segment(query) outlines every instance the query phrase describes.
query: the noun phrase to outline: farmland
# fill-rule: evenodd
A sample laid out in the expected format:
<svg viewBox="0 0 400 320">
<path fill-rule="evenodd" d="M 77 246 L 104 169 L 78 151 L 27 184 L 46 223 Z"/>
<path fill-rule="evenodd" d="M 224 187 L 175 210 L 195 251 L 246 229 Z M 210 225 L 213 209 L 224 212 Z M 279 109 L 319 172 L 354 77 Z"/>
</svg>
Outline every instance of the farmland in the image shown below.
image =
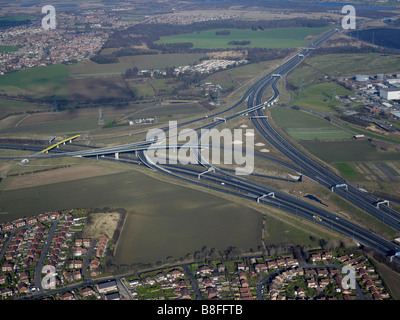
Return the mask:
<svg viewBox="0 0 400 320">
<path fill-rule="evenodd" d="M 351 141 L 303 141 L 302 144 L 305 147 L 318 157 L 327 162 L 340 162 L 363 161 L 375 161 L 396 160 L 400 160 L 400 153 L 395 151 L 389 152 L 379 152 L 373 144 L 369 141 L 358 141 L 355 140 Z"/>
<path fill-rule="evenodd" d="M 198 190 L 158 180 L 122 164 L 113 169 L 114 164 L 87 159 L 57 159 L 58 165 L 71 165 L 69 167 L 42 172 L 45 167 L 16 167 L 12 172 L 34 170 L 38 172 L 12 177 L 8 177 L 0 193 L 1 210 L 0 217 L 1 221 L 11 220 L 36 213 L 64 208 L 99 208 L 104 207 L 117 208 L 124 207 L 128 213 L 116 253 L 116 264 L 151 263 L 169 257 L 180 258 L 205 246 L 219 250 L 225 250 L 232 245 L 245 250 L 256 249 L 261 245 L 262 215 L 255 204 L 247 206 Z M 283 240 L 287 243 L 301 243 L 305 245 L 313 245 L 309 238 L 310 233 L 320 238 L 327 237 L 317 228 L 300 223 L 293 217 L 282 216 L 278 217 L 266 207 L 261 210 L 266 214 L 266 242 L 271 245 L 280 244 Z M 43 160 L 42 164 L 53 163 L 49 160 Z M 92 166 L 90 170 L 85 169 L 88 165 Z"/>
<path fill-rule="evenodd" d="M 273 48 L 290 48 L 303 46 L 307 44 L 306 38 L 311 35 L 321 33 L 328 30 L 328 28 L 277 28 L 260 31 L 255 31 L 250 29 L 246 30 L 234 29 L 227 29 L 230 33 L 227 35 L 217 35 L 216 33 L 220 32 L 225 29 L 216 29 L 193 33 L 173 36 L 163 38 L 156 43 L 160 44 L 181 43 L 193 43 L 193 48 L 207 49 L 230 48 L 240 47 L 242 45 L 228 44 L 234 42 L 250 41 L 250 43 L 245 47 Z"/>
<path fill-rule="evenodd" d="M 8 16 L 0 17 L 0 22 L 9 21 L 24 21 L 37 18 L 33 15 L 25 14 L 20 14 L 18 15 Z"/>
<path fill-rule="evenodd" d="M 341 172 L 344 177 L 355 183 L 357 183 L 364 188 L 370 190 L 375 190 L 379 194 L 385 194 L 392 196 L 400 192 L 399 186 L 400 178 L 400 160 L 385 160 L 383 161 L 359 161 L 343 163 L 337 163 L 335 164 Z"/>
<path fill-rule="evenodd" d="M 187 101 L 179 101 L 177 102 L 163 103 L 159 105 L 152 106 L 136 113 L 131 117 L 133 118 L 148 117 L 152 117 L 157 116 L 158 121 L 167 120 L 171 120 L 171 118 L 176 119 L 179 115 L 183 115 L 198 114 L 205 111 L 204 108 L 195 102 Z"/>
<path fill-rule="evenodd" d="M 0 99 L 0 115 L 11 114 L 17 112 L 36 111 L 40 111 L 44 110 L 44 109 L 49 106 L 44 106 L 38 103 L 31 102 L 19 101 L 4 99 Z"/>
<path fill-rule="evenodd" d="M 118 63 L 104 64 L 98 64 L 89 60 L 87 61 L 69 65 L 53 65 L 33 68 L 19 71 L 3 75 L 0 79 L 0 93 L 11 97 L 20 96 L 36 99 L 46 99 L 52 102 L 55 96 L 58 100 L 83 101 L 89 100 L 130 99 L 133 93 L 137 98 L 144 97 L 148 98 L 154 96 L 154 93 L 150 86 L 143 84 L 139 84 L 129 89 L 121 76 L 129 68 L 136 67 L 140 70 L 149 69 L 161 69 L 198 62 L 200 58 L 205 57 L 205 54 L 163 54 L 120 57 Z"/>
<path fill-rule="evenodd" d="M 351 138 L 352 135 L 345 131 L 341 129 L 329 128 L 290 128 L 286 130 L 293 138 L 303 140 L 318 140 L 341 139 L 346 139 Z"/>
<path fill-rule="evenodd" d="M 29 134 L 46 135 L 50 134 L 54 135 L 75 134 L 88 132 L 98 128 L 98 115 L 90 118 L 74 119 L 58 121 L 46 122 L 41 123 L 37 124 L 26 125 L 22 125 L 15 127 L 7 128 L 4 130 L 0 130 L 1 134 L 14 135 L 18 135 L 29 136 Z M 107 122 L 115 119 L 115 116 L 105 116 L 104 118 Z"/>
<path fill-rule="evenodd" d="M 303 89 L 303 93 L 292 91 L 292 98 L 291 104 L 297 106 L 306 108 L 320 112 L 324 113 L 328 113 L 333 111 L 337 107 L 341 105 L 340 101 L 331 98 L 335 90 L 336 95 L 342 96 L 351 94 L 351 91 L 333 82 L 325 82 L 323 83 L 315 84 Z M 300 82 L 300 79 L 296 79 L 296 81 Z M 297 82 L 296 85 L 300 85 Z"/>
<path fill-rule="evenodd" d="M 96 100 L 109 99 L 124 98 L 126 99 L 130 97 L 130 93 L 127 88 L 125 83 L 120 76 L 112 76 L 108 77 L 97 78 L 75 79 L 68 79 L 68 88 L 71 99 L 76 100 Z"/>
<path fill-rule="evenodd" d="M 32 137 L 32 135 L 54 135 L 58 136 L 82 133 L 89 133 L 96 129 L 98 135 L 116 133 L 114 128 L 103 127 L 98 125 L 99 113 L 99 108 L 82 108 L 56 112 L 44 112 L 25 115 L 25 114 L 10 116 L 4 119 L 0 120 L 0 133 L 3 137 L 7 136 Z M 172 120 L 179 120 L 188 115 L 199 114 L 207 110 L 195 101 L 189 101 L 182 100 L 178 101 L 165 101 L 161 103 L 127 103 L 121 106 L 109 106 L 101 108 L 106 125 L 117 119 L 136 119 L 148 117 L 157 117 L 158 122 L 166 122 Z M 119 131 L 132 131 L 141 127 L 139 126 L 127 126 L 120 127 Z M 122 143 L 121 139 L 115 142 Z"/>
<path fill-rule="evenodd" d="M 117 170 L 112 168 L 99 166 L 81 165 L 83 166 L 78 166 L 61 168 L 53 170 L 48 170 L 31 174 L 27 174 L 15 177 L 8 182 L 5 187 L 7 191 L 8 190 L 30 187 L 39 185 L 43 185 L 50 184 L 63 181 L 67 181 L 86 178 L 89 177 L 106 175 L 115 173 Z M 46 165 L 43 165 L 42 170 L 44 169 L 52 168 L 51 164 L 46 168 Z"/>
<path fill-rule="evenodd" d="M 294 79 L 298 79 L 298 75 L 302 72 L 304 76 L 303 78 L 305 86 L 315 78 L 315 74 L 313 75 L 311 71 L 305 71 L 304 68 L 309 69 L 310 68 L 319 73 L 324 75 L 328 75 L 336 77 L 345 77 L 354 76 L 357 74 L 367 74 L 388 73 L 393 72 L 393 65 L 399 65 L 400 61 L 400 57 L 396 55 L 389 55 L 385 56 L 376 53 L 358 54 L 333 54 L 317 56 L 307 59 L 306 65 L 292 73 Z"/>
<path fill-rule="evenodd" d="M 358 175 L 349 164 L 345 163 L 337 163 L 336 165 L 338 168 L 342 173 L 345 177 L 350 178 L 358 177 Z"/>
<path fill-rule="evenodd" d="M 122 263 L 145 262 L 160 257 L 173 256 L 177 257 L 201 248 L 205 245 L 212 247 L 223 249 L 231 245 L 247 249 L 252 248 L 256 249 L 260 245 L 261 237 L 261 215 L 256 211 L 209 194 L 159 181 L 138 172 L 130 170 L 125 172 L 101 176 L 13 190 L 3 190 L 0 195 L 1 209 L 0 220 L 5 221 L 36 213 L 63 208 L 86 207 L 124 207 L 129 213 L 127 217 L 126 226 L 121 236 L 121 247 L 117 253 L 118 260 Z M 21 202 L 17 199 L 26 199 Z"/>
<path fill-rule="evenodd" d="M 275 107 L 271 109 L 272 115 L 274 119 L 278 124 L 284 128 L 303 128 L 308 126 L 311 127 L 323 127 L 328 128 L 333 125 L 328 122 L 328 121 L 318 117 L 312 115 L 302 111 L 292 109 L 292 108 L 279 107 Z"/>
<path fill-rule="evenodd" d="M 285 129 L 289 135 L 291 135 L 294 139 L 307 140 L 329 140 L 348 139 L 352 137 L 352 134 L 342 129 L 335 126 L 326 120 L 305 112 L 288 108 L 278 107 L 271 110 L 273 118 L 279 126 Z"/>
<path fill-rule="evenodd" d="M 397 147 L 388 145 L 387 143 L 381 141 L 357 140 L 352 138 L 353 134 L 333 125 L 329 121 L 306 112 L 283 107 L 276 107 L 271 109 L 271 113 L 275 122 L 287 132 L 292 138 L 297 140 L 306 150 L 323 161 L 330 163 L 335 166 L 344 178 L 359 184 L 369 190 L 374 190 L 378 189 L 382 192 L 391 195 L 395 192 L 399 192 L 398 186 L 400 174 L 399 167 L 400 154 Z"/>
<path fill-rule="evenodd" d="M 24 70 L 4 75 L 0 78 L 0 93 L 5 93 L 8 95 L 25 95 L 34 98 L 41 98 L 45 97 L 50 98 L 54 95 L 65 98 L 68 96 L 67 86 L 68 72 L 68 67 L 64 65 L 50 65 L 52 66 L 38 67 Z"/>
<path fill-rule="evenodd" d="M 119 57 L 118 63 L 102 64 L 98 64 L 90 60 L 69 66 L 69 74 L 71 78 L 86 77 L 120 75 L 130 68 L 136 67 L 140 70 L 147 69 L 163 69 L 167 67 L 170 67 L 195 63 L 199 61 L 199 59 L 205 56 L 204 54 L 192 53 L 194 54 L 155 54 L 151 55 L 129 56 Z"/>
</svg>

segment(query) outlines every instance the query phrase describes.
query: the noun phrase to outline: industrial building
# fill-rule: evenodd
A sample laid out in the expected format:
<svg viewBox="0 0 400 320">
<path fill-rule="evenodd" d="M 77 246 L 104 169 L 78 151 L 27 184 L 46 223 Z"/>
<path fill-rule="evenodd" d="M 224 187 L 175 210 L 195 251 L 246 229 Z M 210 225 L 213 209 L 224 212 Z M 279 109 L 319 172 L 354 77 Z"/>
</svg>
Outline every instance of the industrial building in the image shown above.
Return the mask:
<svg viewBox="0 0 400 320">
<path fill-rule="evenodd" d="M 367 75 L 356 75 L 355 80 L 357 82 L 365 82 L 369 81 L 370 77 Z"/>
<path fill-rule="evenodd" d="M 381 97 L 388 100 L 400 100 L 400 88 L 381 88 L 380 91 L 380 97 Z"/>
</svg>

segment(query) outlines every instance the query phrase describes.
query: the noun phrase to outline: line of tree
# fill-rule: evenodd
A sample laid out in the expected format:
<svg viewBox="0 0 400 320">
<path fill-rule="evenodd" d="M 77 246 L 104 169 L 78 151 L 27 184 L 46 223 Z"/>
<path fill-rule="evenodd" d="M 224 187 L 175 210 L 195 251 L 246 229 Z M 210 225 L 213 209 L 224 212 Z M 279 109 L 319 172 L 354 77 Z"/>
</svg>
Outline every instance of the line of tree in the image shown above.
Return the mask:
<svg viewBox="0 0 400 320">
<path fill-rule="evenodd" d="M 345 121 L 349 123 L 357 125 L 363 127 L 367 127 L 369 124 L 363 121 L 357 119 L 352 116 L 341 115 L 340 118 Z"/>
<path fill-rule="evenodd" d="M 117 63 L 118 61 L 118 57 L 112 54 L 105 55 L 101 54 L 96 54 L 90 58 L 90 60 L 98 64 L 106 64 Z"/>
<path fill-rule="evenodd" d="M 390 261 L 388 257 L 383 254 L 376 251 L 375 250 L 368 247 L 362 247 L 362 251 L 363 251 L 371 255 L 377 262 L 382 263 L 389 267 L 390 268 L 394 271 L 398 273 L 400 273 L 400 264 L 396 262 Z"/>
<path fill-rule="evenodd" d="M 210 261 L 221 260 L 229 260 L 240 259 L 246 256 L 254 254 L 257 255 L 261 254 L 271 256 L 282 256 L 280 255 L 291 253 L 298 257 L 303 255 L 308 259 L 311 255 L 311 247 L 308 247 L 286 243 L 280 243 L 282 244 L 270 245 L 265 248 L 261 246 L 256 247 L 258 248 L 245 250 L 234 246 L 230 246 L 224 250 L 220 250 L 206 246 L 204 246 L 199 250 L 187 254 L 182 257 L 174 257 L 170 256 L 166 257 L 161 261 L 158 261 L 154 264 L 150 263 L 146 264 L 142 263 L 133 264 L 129 266 L 125 264 L 124 268 L 135 271 L 139 269 L 156 267 L 166 263 L 171 264 L 171 265 L 188 261 L 194 261 L 204 263 L 209 263 Z M 323 239 L 319 239 L 318 242 L 321 247 L 326 250 L 332 250 L 338 248 L 345 248 L 342 242 L 339 242 L 335 240 L 330 241 L 326 241 Z M 107 264 L 107 268 L 115 268 L 117 271 L 121 266 L 117 266 L 115 257 L 110 255 Z M 312 240 L 317 242 L 317 239 Z"/>
<path fill-rule="evenodd" d="M 215 34 L 216 35 L 221 36 L 225 36 L 230 35 L 230 30 L 218 30 L 220 31 L 216 31 Z"/>
<path fill-rule="evenodd" d="M 163 54 L 174 53 L 182 53 L 193 52 L 197 51 L 196 49 L 192 49 L 193 47 L 193 43 L 187 42 L 183 43 L 175 43 L 159 44 L 155 44 L 153 43 L 150 45 L 153 50 L 158 50 L 162 52 Z"/>
<path fill-rule="evenodd" d="M 247 41 L 245 40 L 243 41 L 232 41 L 228 42 L 228 46 L 229 45 L 244 46 L 252 44 L 251 43 L 251 41 Z"/>
<path fill-rule="evenodd" d="M 124 74 L 123 77 L 125 79 L 131 79 L 136 78 L 138 77 L 138 73 L 139 71 L 137 67 L 133 67 L 128 69 L 127 69 Z"/>
<path fill-rule="evenodd" d="M 296 50 L 294 49 L 276 49 L 256 48 L 247 48 L 247 60 L 248 60 L 253 63 L 277 59 L 281 59 L 294 52 Z"/>
<path fill-rule="evenodd" d="M 133 48 L 122 48 L 110 54 L 103 54 L 99 53 L 91 57 L 90 60 L 96 63 L 101 64 L 105 64 L 118 63 L 118 58 L 124 56 L 145 55 L 154 54 L 158 54 L 158 51 L 145 49 Z"/>
<path fill-rule="evenodd" d="M 118 57 L 128 56 L 137 55 L 143 55 L 154 54 L 158 54 L 158 52 L 153 50 L 144 49 L 136 48 L 121 48 L 121 49 L 114 52 L 112 54 Z"/>
<path fill-rule="evenodd" d="M 31 24 L 31 20 L 23 20 L 19 21 L 9 20 L 4 20 L 0 21 L 0 29 L 5 28 L 15 27 L 23 25 L 29 25 Z"/>
<path fill-rule="evenodd" d="M 322 47 L 315 50 L 314 49 L 312 53 L 310 53 L 310 57 L 319 56 L 317 55 L 339 54 L 363 53 L 369 53 L 390 54 L 394 54 L 399 55 L 399 50 L 394 50 L 371 46 L 365 45 L 364 45 L 360 47 L 348 46 L 326 47 Z"/>
<path fill-rule="evenodd" d="M 357 16 L 362 17 L 370 18 L 371 19 L 382 19 L 388 17 L 388 13 L 387 11 L 371 10 L 367 10 L 357 9 Z"/>
<path fill-rule="evenodd" d="M 22 173 L 7 174 L 7 177 L 20 176 L 26 175 L 43 172 L 60 169 L 63 168 L 67 168 L 72 166 L 68 165 L 65 165 L 63 166 L 57 166 L 50 168 L 42 169 L 33 171 L 21 172 Z"/>
</svg>

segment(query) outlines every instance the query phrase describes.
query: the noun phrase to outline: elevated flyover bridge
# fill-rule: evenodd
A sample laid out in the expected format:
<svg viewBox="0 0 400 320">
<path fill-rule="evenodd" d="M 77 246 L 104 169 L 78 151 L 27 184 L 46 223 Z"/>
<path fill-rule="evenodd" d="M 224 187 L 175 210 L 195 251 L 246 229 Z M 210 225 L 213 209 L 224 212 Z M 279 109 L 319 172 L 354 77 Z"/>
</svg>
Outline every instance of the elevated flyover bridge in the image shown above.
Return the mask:
<svg viewBox="0 0 400 320">
<path fill-rule="evenodd" d="M 68 151 L 57 153 L 48 153 L 44 150 L 49 150 L 56 147 L 55 145 L 45 149 L 32 155 L 28 155 L 11 157 L 0 157 L 0 159 L 42 159 L 49 158 L 72 157 L 84 157 L 103 156 L 107 155 L 114 154 L 116 159 L 118 159 L 120 153 L 134 152 L 141 151 L 159 150 L 168 149 L 195 149 L 195 150 L 203 148 L 197 144 L 171 144 L 165 143 L 165 140 L 158 141 L 143 141 L 129 144 L 114 146 L 97 148 L 73 151 Z M 64 142 L 60 142 L 58 145 L 62 144 Z M 69 138 L 64 140 L 69 141 Z"/>
<path fill-rule="evenodd" d="M 79 135 L 74 135 L 74 136 L 67 138 L 54 144 L 53 144 L 47 148 L 46 148 L 39 152 L 39 154 L 42 153 L 47 153 L 54 148 L 58 147 L 59 145 L 64 144 L 67 142 L 71 142 L 81 136 Z"/>
</svg>

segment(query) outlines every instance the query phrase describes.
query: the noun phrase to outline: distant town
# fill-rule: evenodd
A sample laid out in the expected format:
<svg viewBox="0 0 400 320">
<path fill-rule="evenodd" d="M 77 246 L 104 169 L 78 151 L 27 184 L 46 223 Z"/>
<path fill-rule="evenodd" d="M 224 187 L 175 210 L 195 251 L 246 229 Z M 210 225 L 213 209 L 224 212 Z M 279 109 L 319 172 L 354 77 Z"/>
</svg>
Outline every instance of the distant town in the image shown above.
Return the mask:
<svg viewBox="0 0 400 320">
<path fill-rule="evenodd" d="M 10 72 L 40 66 L 64 63 L 75 63 L 87 60 L 94 55 L 100 52 L 109 37 L 110 31 L 127 28 L 140 22 L 149 24 L 158 23 L 185 24 L 208 21 L 221 20 L 234 18 L 236 15 L 206 13 L 201 15 L 185 14 L 180 14 L 145 16 L 122 16 L 118 14 L 118 10 L 87 9 L 82 12 L 64 13 L 57 13 L 57 26 L 55 30 L 48 31 L 41 27 L 41 15 L 30 24 L 23 24 L 7 28 L 0 34 L 0 45 L 8 49 L 0 52 L 0 75 Z M 202 68 L 206 73 L 209 68 L 222 68 L 233 63 L 218 62 L 216 66 L 208 66 L 212 62 L 207 62 Z"/>
<path fill-rule="evenodd" d="M 0 45 L 9 47 L 9 50 L 4 51 L 0 51 L 0 74 L 4 74 L 10 72 L 40 66 L 71 62 L 77 62 L 85 60 L 101 49 L 108 36 L 106 30 L 100 30 L 93 24 L 86 30 L 81 29 L 79 22 L 73 14 L 73 16 L 60 14 L 57 21 L 61 24 L 58 28 L 49 32 L 43 29 L 39 24 L 17 26 L 3 30 L 0 39 Z M 66 21 L 71 18 L 70 23 L 64 25 L 62 21 Z M 85 18 L 86 23 L 91 21 L 90 15 L 87 21 Z M 84 20 L 84 14 L 80 17 Z"/>
</svg>

